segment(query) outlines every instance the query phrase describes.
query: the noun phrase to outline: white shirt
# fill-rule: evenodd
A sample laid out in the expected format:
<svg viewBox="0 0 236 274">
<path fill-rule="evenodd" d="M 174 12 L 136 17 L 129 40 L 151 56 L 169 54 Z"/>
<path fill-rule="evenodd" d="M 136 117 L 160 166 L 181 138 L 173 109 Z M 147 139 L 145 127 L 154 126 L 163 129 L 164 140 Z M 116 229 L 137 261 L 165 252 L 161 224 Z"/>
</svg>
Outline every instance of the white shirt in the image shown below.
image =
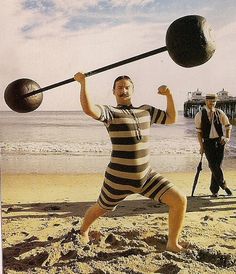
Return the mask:
<svg viewBox="0 0 236 274">
<path fill-rule="evenodd" d="M 219 136 L 216 130 L 214 125 L 214 121 L 217 119 L 219 119 L 220 123 L 226 128 L 231 128 L 232 126 L 231 124 L 230 126 L 229 120 L 227 116 L 221 109 L 217 109 L 219 111 L 217 112 L 216 112 L 216 108 L 213 109 L 211 113 L 210 110 L 207 106 L 204 106 L 207 112 L 208 118 L 211 123 L 211 127 L 210 131 L 209 138 L 218 138 Z M 202 111 L 199 111 L 195 116 L 195 121 L 196 131 L 198 132 L 202 132 L 201 123 Z M 212 112 L 212 116 L 211 118 L 211 114 Z"/>
</svg>

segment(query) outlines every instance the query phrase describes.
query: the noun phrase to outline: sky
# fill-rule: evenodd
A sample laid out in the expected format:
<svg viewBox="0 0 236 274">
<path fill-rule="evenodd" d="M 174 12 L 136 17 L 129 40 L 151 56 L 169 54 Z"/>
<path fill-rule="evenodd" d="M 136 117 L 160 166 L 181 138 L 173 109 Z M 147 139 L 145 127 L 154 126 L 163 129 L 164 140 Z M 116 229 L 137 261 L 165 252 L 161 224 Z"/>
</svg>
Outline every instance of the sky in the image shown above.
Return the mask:
<svg viewBox="0 0 236 274">
<path fill-rule="evenodd" d="M 157 87 L 163 84 L 169 86 L 173 93 L 177 108 L 181 110 L 189 92 L 193 92 L 199 89 L 203 94 L 217 92 L 223 89 L 228 90 L 229 94 L 236 97 L 236 0 L 177 0 L 45 0 L 9 0 L 1 1 L 0 18 L 1 29 L 0 34 L 0 78 L 0 110 L 6 111 L 10 110 L 4 100 L 4 92 L 8 84 L 17 79 L 26 78 L 34 80 L 42 87 L 50 85 L 73 77 L 77 71 L 88 72 L 106 65 L 158 48 L 165 46 L 166 33 L 169 26 L 174 20 L 187 15 L 202 15 L 214 30 L 213 36 L 216 44 L 216 51 L 210 60 L 203 65 L 192 68 L 184 68 L 176 64 L 170 57 L 167 51 L 117 68 L 88 77 L 88 86 L 94 103 L 115 105 L 115 99 L 111 92 L 114 79 L 120 75 L 129 75 L 133 80 L 135 89 L 133 105 L 150 104 L 165 109 L 166 101 L 164 97 L 157 94 Z M 76 81 L 43 93 L 44 99 L 37 111 L 72 111 L 81 110 L 79 95 L 80 86 Z"/>
</svg>

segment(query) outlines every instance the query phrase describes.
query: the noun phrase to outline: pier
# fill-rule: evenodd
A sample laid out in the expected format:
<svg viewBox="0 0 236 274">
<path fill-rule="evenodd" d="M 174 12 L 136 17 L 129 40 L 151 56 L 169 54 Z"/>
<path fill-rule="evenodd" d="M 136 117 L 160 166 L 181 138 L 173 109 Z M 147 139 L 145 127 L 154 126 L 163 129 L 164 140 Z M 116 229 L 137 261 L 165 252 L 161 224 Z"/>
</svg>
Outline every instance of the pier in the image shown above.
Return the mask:
<svg viewBox="0 0 236 274">
<path fill-rule="evenodd" d="M 205 104 L 205 96 L 203 96 L 201 91 L 197 90 L 197 91 L 188 93 L 188 100 L 184 102 L 184 117 L 193 118 L 194 118 L 196 114 Z M 216 107 L 223 110 L 229 118 L 231 120 L 236 119 L 236 97 L 230 96 L 229 97 L 228 92 L 223 89 L 222 91 L 216 93 L 218 98 L 217 100 Z"/>
</svg>

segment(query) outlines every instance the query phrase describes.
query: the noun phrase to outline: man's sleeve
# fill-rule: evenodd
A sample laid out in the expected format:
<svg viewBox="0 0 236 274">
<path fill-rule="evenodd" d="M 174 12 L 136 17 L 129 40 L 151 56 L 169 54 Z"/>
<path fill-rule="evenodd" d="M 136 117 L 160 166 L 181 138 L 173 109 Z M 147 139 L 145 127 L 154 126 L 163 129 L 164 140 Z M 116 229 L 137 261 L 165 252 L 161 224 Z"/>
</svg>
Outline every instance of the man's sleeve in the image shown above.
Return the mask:
<svg viewBox="0 0 236 274">
<path fill-rule="evenodd" d="M 201 125 L 201 112 L 199 111 L 195 116 L 194 120 L 195 122 L 196 131 L 199 133 L 202 132 Z"/>
<path fill-rule="evenodd" d="M 103 122 L 106 126 L 110 124 L 112 119 L 113 119 L 113 115 L 111 110 L 109 106 L 105 105 L 95 105 L 99 107 L 101 111 L 101 115 L 100 116 L 97 120 Z"/>
<path fill-rule="evenodd" d="M 221 122 L 223 126 L 227 129 L 231 129 L 232 127 L 232 125 L 231 125 L 227 116 L 222 110 L 220 110 L 221 118 Z"/>
<path fill-rule="evenodd" d="M 161 110 L 149 105 L 143 105 L 145 106 L 141 106 L 145 109 L 150 113 L 151 120 L 150 123 L 151 125 L 155 123 L 156 124 L 166 124 L 166 118 L 167 116 L 165 111 Z"/>
</svg>

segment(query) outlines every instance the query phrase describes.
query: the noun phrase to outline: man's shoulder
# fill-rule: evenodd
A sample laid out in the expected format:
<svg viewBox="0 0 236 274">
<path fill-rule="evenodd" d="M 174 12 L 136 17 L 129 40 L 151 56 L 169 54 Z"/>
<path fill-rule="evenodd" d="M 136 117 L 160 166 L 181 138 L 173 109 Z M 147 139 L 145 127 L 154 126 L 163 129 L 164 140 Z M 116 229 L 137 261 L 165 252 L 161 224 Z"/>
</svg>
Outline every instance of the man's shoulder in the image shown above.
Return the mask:
<svg viewBox="0 0 236 274">
<path fill-rule="evenodd" d="M 196 119 L 200 118 L 202 115 L 202 111 L 201 110 L 197 112 L 194 118 L 196 122 Z"/>
<path fill-rule="evenodd" d="M 111 109 L 109 110 L 113 109 L 116 109 L 116 107 L 111 105 L 101 104 L 97 104 L 97 106 L 103 109 Z"/>
<path fill-rule="evenodd" d="M 203 112 L 204 113 L 207 113 L 207 109 L 204 105 L 197 113 L 196 115 L 197 115 L 201 116 Z"/>
<path fill-rule="evenodd" d="M 152 108 L 152 106 L 147 104 L 142 104 L 144 105 L 140 105 L 140 106 L 136 108 L 144 109 L 148 109 Z"/>
<path fill-rule="evenodd" d="M 201 109 L 196 113 L 195 118 L 197 116 L 201 116 L 204 111 L 207 111 L 205 110 L 207 109 L 203 108 Z"/>
<path fill-rule="evenodd" d="M 154 106 L 148 104 L 144 104 L 136 108 L 145 110 L 150 111 L 154 111 L 156 108 L 158 111 L 158 108 Z"/>
<path fill-rule="evenodd" d="M 224 115 L 226 115 L 224 111 L 222 109 L 216 108 L 216 111 L 221 114 Z"/>
</svg>

